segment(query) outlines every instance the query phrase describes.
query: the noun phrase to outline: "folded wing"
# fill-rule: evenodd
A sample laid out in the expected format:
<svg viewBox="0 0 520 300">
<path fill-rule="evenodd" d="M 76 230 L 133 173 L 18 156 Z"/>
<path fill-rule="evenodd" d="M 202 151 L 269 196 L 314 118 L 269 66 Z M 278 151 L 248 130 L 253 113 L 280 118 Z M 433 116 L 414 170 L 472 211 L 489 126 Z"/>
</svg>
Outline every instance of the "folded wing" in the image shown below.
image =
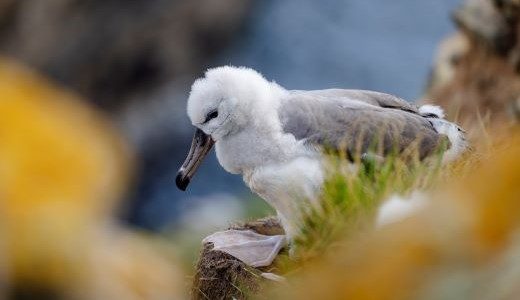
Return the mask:
<svg viewBox="0 0 520 300">
<path fill-rule="evenodd" d="M 442 141 L 447 141 L 446 136 L 439 134 L 428 119 L 419 114 L 417 107 L 397 97 L 386 94 L 368 91 L 331 89 L 314 91 L 291 91 L 287 97 L 283 100 L 279 110 L 279 114 L 284 132 L 292 134 L 299 140 L 303 140 L 310 145 L 322 147 L 334 150 L 347 151 L 349 158 L 371 152 L 376 152 L 380 155 L 387 155 L 393 152 L 402 152 L 413 147 L 418 150 L 420 160 L 433 153 L 440 146 Z"/>
</svg>

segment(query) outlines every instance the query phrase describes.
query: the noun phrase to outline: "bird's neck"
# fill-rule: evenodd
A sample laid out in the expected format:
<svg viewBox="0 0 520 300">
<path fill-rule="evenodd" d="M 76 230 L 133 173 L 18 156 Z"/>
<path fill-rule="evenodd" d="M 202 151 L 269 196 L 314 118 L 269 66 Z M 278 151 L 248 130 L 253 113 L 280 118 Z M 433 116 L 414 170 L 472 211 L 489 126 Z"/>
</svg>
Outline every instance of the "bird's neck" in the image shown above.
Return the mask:
<svg viewBox="0 0 520 300">
<path fill-rule="evenodd" d="M 217 156 L 221 165 L 229 172 L 236 174 L 244 174 L 262 166 L 279 163 L 287 160 L 295 152 L 296 142 L 293 135 L 283 133 L 278 114 L 278 103 L 271 100 L 270 105 L 262 107 L 262 112 L 250 117 L 248 124 L 238 132 L 221 140 L 217 141 L 216 146 Z"/>
</svg>

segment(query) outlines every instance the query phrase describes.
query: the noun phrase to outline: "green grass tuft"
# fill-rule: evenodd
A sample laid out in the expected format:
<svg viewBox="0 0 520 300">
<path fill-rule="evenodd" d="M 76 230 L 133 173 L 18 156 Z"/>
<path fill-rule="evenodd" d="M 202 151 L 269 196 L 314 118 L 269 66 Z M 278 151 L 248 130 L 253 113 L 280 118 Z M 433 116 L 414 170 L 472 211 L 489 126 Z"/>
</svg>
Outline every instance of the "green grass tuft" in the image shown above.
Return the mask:
<svg viewBox="0 0 520 300">
<path fill-rule="evenodd" d="M 329 249 L 333 249 L 334 243 L 339 240 L 343 240 L 354 233 L 362 233 L 364 229 L 371 228 L 379 205 L 382 201 L 394 194 L 407 195 L 416 190 L 426 190 L 430 188 L 436 183 L 458 172 L 453 166 L 441 166 L 442 154 L 440 150 L 439 153 L 424 161 L 420 161 L 416 158 L 404 158 L 399 155 L 390 155 L 383 160 L 373 159 L 366 159 L 351 163 L 344 158 L 333 155 L 329 157 L 329 176 L 325 182 L 320 204 L 312 209 L 305 215 L 301 229 L 301 233 L 293 240 L 295 255 L 302 262 L 322 254 Z"/>
</svg>

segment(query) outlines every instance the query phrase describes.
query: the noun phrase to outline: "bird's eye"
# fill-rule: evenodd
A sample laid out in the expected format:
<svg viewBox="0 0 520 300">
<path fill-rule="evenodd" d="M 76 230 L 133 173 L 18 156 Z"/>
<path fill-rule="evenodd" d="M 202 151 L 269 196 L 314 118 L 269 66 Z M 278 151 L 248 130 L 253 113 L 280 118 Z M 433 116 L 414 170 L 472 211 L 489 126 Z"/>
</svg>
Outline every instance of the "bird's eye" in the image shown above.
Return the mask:
<svg viewBox="0 0 520 300">
<path fill-rule="evenodd" d="M 204 122 L 205 123 L 209 122 L 210 120 L 215 118 L 218 117 L 218 112 L 219 111 L 215 110 L 211 112 L 207 114 L 207 115 Z"/>
</svg>

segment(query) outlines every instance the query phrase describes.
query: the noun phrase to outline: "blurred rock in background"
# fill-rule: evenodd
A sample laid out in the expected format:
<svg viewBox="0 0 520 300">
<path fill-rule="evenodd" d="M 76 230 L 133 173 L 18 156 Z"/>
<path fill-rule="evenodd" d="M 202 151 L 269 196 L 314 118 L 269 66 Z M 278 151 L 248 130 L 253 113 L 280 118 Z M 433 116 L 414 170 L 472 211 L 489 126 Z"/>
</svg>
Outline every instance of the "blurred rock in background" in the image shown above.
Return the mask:
<svg viewBox="0 0 520 300">
<path fill-rule="evenodd" d="M 459 30 L 457 34 L 445 40 L 438 51 L 438 57 L 425 97 L 425 101 L 438 103 L 447 109 L 452 118 L 458 118 L 466 128 L 482 129 L 479 122 L 493 127 L 520 121 L 520 113 L 520 2 L 515 0 L 466 0 L 463 4 L 454 14 L 454 20 Z"/>
<path fill-rule="evenodd" d="M 115 114 L 132 100 L 147 102 L 146 94 L 171 81 L 184 76 L 191 77 L 199 74 L 210 58 L 225 46 L 240 27 L 248 11 L 251 1 L 228 1 L 206 0 L 184 1 L 158 0 L 123 1 L 113 0 L 106 1 L 62 0 L 40 1 L 35 0 L 15 1 L 2 0 L 1 46 L 2 51 L 40 70 L 86 96 L 101 107 Z"/>
</svg>

